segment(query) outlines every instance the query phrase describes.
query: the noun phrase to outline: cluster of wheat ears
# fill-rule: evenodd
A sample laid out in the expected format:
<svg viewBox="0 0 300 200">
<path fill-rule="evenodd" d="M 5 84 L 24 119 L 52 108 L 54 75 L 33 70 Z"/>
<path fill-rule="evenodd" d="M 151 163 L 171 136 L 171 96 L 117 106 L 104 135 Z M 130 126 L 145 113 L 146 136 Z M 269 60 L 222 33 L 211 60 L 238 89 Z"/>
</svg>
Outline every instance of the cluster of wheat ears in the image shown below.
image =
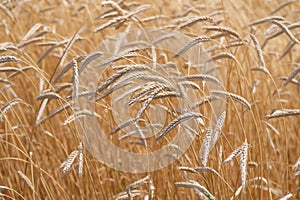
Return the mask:
<svg viewBox="0 0 300 200">
<path fill-rule="evenodd" d="M 0 199 L 291 199 L 300 199 L 300 57 L 300 4 L 299 0 L 267 1 L 235 1 L 231 0 L 205 1 L 196 0 L 160 1 L 105 0 L 101 1 L 75 0 L 52 1 L 2 0 L 0 6 Z M 107 167 L 86 149 L 85 137 L 95 138 L 87 133 L 83 137 L 75 121 L 92 117 L 96 120 L 110 142 L 131 152 L 148 153 L 168 144 L 183 129 L 181 137 L 194 138 L 186 150 L 175 144 L 169 154 L 163 155 L 165 159 L 173 160 L 171 164 L 159 169 L 141 173 L 130 173 Z M 170 32 L 147 42 L 138 40 L 126 41 L 135 29 L 145 30 L 149 28 Z M 102 69 L 92 91 L 87 87 L 91 78 L 84 73 L 92 67 Z M 182 45 L 181 41 L 169 43 L 169 49 L 158 49 L 158 45 L 177 36 L 173 32 L 190 38 Z M 76 108 L 77 103 L 82 98 L 93 99 L 94 110 Z M 190 54 L 193 60 L 201 60 L 201 64 L 196 65 L 185 55 L 199 48 L 203 53 Z M 123 117 L 121 108 L 127 111 L 129 116 Z M 123 102 L 121 107 L 114 107 L 119 101 Z M 102 41 L 112 41 L 113 45 L 107 44 Z M 88 82 L 82 86 L 82 78 Z M 174 53 L 170 49 L 178 49 Z"/>
</svg>

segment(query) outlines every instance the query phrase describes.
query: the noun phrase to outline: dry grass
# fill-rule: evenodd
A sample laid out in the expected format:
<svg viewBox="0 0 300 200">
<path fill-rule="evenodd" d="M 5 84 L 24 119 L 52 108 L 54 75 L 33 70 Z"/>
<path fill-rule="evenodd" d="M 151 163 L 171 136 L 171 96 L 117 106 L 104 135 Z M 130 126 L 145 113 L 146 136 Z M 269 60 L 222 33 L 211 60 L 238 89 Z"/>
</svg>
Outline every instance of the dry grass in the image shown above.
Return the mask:
<svg viewBox="0 0 300 200">
<path fill-rule="evenodd" d="M 207 1 L 128 0 L 110 1 L 65 0 L 61 1 L 4 1 L 0 2 L 0 132 L 0 199 L 69 199 L 259 199 L 299 199 L 300 115 L 299 33 L 300 1 L 235 1 L 229 0 Z M 148 152 L 150 147 L 157 149 L 168 142 L 179 127 L 183 126 L 195 139 L 189 149 L 180 157 L 173 154 L 167 155 L 176 161 L 172 165 L 153 172 L 139 174 L 122 172 L 109 168 L 95 159 L 84 146 L 74 123 L 78 118 L 96 116 L 101 126 L 113 143 L 136 152 Z M 155 27 L 174 30 L 191 37 L 191 41 L 178 48 L 176 56 L 155 49 L 154 44 L 174 36 L 167 35 L 150 44 L 135 43 L 127 44 L 130 49 L 114 57 L 104 58 L 101 49 L 96 49 L 103 40 L 119 33 L 128 33 L 129 29 Z M 92 62 L 98 62 L 98 67 L 108 66 L 95 90 L 82 93 L 78 78 Z M 201 74 L 196 74 L 201 66 L 195 66 L 180 57 L 199 45 L 209 50 L 210 56 L 207 61 L 213 63 L 213 67 Z M 127 103 L 131 117 L 128 121 L 115 122 L 110 101 L 114 90 L 123 90 L 121 99 L 131 95 Z M 159 103 L 166 114 L 166 123 L 151 124 L 158 133 L 152 139 L 144 136 L 143 126 L 151 114 L 152 105 Z M 218 130 L 217 140 L 212 142 L 215 132 L 214 127 L 209 127 L 207 115 L 211 114 L 210 104 L 221 100 L 226 104 L 226 111 L 221 117 L 225 121 Z M 77 110 L 73 105 L 82 95 L 98 97 L 95 112 Z M 193 112 L 178 109 L 179 101 L 189 95 L 185 90 L 197 92 L 198 102 L 192 102 Z M 148 71 L 152 67 L 172 78 L 173 82 Z M 202 120 L 197 126 L 182 125 L 182 121 L 197 120 Z M 140 81 L 141 85 L 127 92 L 128 85 L 136 80 Z M 206 86 L 215 84 L 215 90 L 210 93 Z M 218 70 L 221 74 L 222 80 L 215 78 L 214 73 Z M 121 48 L 120 41 L 116 41 L 116 53 Z"/>
</svg>

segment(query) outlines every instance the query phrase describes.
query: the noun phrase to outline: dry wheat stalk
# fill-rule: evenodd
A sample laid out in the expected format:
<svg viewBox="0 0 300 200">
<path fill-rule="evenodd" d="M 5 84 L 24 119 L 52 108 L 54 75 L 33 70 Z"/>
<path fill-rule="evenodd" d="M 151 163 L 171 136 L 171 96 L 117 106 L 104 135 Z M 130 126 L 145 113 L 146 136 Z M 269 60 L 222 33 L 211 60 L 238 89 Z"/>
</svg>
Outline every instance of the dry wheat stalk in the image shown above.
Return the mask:
<svg viewBox="0 0 300 200">
<path fill-rule="evenodd" d="M 286 47 L 282 54 L 280 55 L 279 60 L 280 60 L 285 57 L 296 44 L 296 42 L 292 41 L 291 41 Z"/>
<path fill-rule="evenodd" d="M 199 118 L 203 118 L 202 114 L 198 113 L 190 112 L 186 113 L 185 113 L 181 115 L 177 118 L 174 120 L 162 130 L 156 138 L 156 140 L 158 140 L 162 138 L 164 136 L 172 129 L 184 121 L 194 118 L 199 119 Z"/>
<path fill-rule="evenodd" d="M 289 116 L 300 115 L 300 109 L 283 109 L 281 110 L 277 110 L 270 114 L 265 116 L 265 118 L 270 119 L 272 118 L 285 117 Z"/>
<path fill-rule="evenodd" d="M 11 78 L 21 73 L 25 72 L 30 69 L 35 69 L 35 67 L 33 66 L 25 66 L 9 75 L 8 78 Z"/>
<path fill-rule="evenodd" d="M 251 105 L 247 100 L 240 96 L 236 94 L 231 93 L 224 91 L 216 90 L 212 90 L 210 91 L 213 95 L 222 96 L 223 96 L 231 98 L 234 100 L 235 100 L 246 106 L 249 110 L 251 109 Z"/>
<path fill-rule="evenodd" d="M 201 42 L 206 42 L 211 40 L 211 38 L 206 36 L 199 36 L 188 43 L 180 50 L 176 53 L 175 53 L 174 57 L 177 57 L 183 54 L 192 47 L 197 44 Z"/>
<path fill-rule="evenodd" d="M 38 113 L 36 120 L 36 125 L 40 124 L 53 117 L 62 111 L 68 108 L 69 107 L 71 107 L 71 104 L 70 103 L 66 103 L 62 106 L 58 108 L 52 112 L 43 119 L 41 119 L 41 116 L 44 110 L 46 105 L 47 105 L 48 99 L 44 99 L 46 100 L 43 100 L 42 104 Z"/>
</svg>

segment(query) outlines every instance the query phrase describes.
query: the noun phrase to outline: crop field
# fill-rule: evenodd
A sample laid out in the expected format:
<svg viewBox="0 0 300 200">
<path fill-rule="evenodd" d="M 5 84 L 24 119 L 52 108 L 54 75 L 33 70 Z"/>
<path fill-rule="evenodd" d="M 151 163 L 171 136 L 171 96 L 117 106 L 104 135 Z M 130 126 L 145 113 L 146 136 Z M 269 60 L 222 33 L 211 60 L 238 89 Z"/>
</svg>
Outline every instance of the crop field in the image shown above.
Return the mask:
<svg viewBox="0 0 300 200">
<path fill-rule="evenodd" d="M 103 1 L 71 0 L 51 1 L 1 0 L 0 7 L 0 199 L 159 199 L 300 199 L 300 0 L 246 0 L 242 1 L 224 0 L 107 0 Z"/>
</svg>

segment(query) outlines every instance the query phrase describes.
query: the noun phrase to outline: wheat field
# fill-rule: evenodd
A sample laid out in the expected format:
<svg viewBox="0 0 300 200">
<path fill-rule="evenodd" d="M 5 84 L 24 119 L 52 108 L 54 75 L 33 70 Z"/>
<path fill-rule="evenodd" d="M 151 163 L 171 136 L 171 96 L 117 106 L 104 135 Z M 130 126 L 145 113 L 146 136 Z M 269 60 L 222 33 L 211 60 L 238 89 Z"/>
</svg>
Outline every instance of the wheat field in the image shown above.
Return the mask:
<svg viewBox="0 0 300 200">
<path fill-rule="evenodd" d="M 143 0 L 139 1 L 123 0 L 90 1 L 86 0 L 40 1 L 17 1 L 3 0 L 0 5 L 0 199 L 300 199 L 300 54 L 300 4 L 298 0 L 259 1 L 207 0 Z M 176 136 L 176 131 L 181 130 L 180 139 L 193 138 L 187 150 L 173 144 L 177 152 L 170 151 L 164 158 L 173 162 L 158 169 L 135 173 L 112 168 L 100 161 L 92 152 L 100 146 L 105 146 L 97 136 L 84 135 L 82 130 L 76 125 L 76 121 L 94 118 L 101 130 L 113 144 L 132 152 L 145 153 L 159 149 Z M 132 37 L 134 29 L 145 30 L 159 30 L 162 36 L 149 45 L 137 40 L 123 44 L 119 39 L 115 40 L 114 36 L 125 33 L 124 38 Z M 175 36 L 165 34 L 162 30 L 181 35 L 183 39 L 171 43 L 166 47 L 179 50 L 174 52 L 158 48 L 153 44 Z M 97 88 L 93 91 L 86 89 L 93 79 L 91 74 L 85 75 L 92 64 L 104 70 L 94 83 Z M 95 110 L 78 110 L 76 102 L 94 95 Z M 196 54 L 191 57 L 183 57 L 197 48 L 201 48 L 206 54 Z M 205 67 L 195 66 L 192 61 L 205 59 Z M 111 48 L 110 43 L 115 56 L 108 57 L 105 48 Z M 139 167 L 139 161 L 130 160 L 129 165 Z M 115 103 L 124 99 L 124 103 L 118 108 Z M 118 53 L 125 45 L 130 50 Z M 92 147 L 87 144 L 100 141 Z"/>
</svg>

